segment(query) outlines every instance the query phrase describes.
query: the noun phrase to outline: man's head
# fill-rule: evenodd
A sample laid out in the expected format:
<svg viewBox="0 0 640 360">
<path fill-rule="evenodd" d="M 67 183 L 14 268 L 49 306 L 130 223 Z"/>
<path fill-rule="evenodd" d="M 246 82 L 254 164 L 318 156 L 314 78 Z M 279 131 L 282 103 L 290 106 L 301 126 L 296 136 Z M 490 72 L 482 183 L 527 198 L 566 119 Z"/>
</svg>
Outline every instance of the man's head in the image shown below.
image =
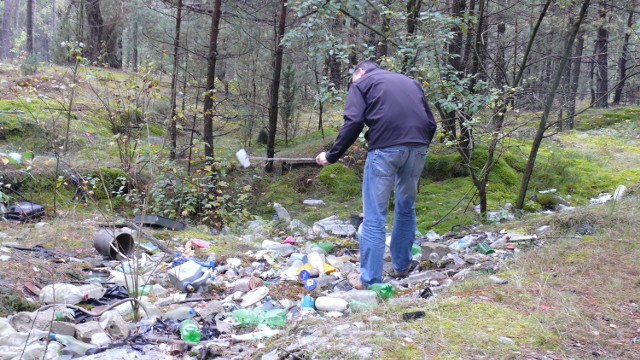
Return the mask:
<svg viewBox="0 0 640 360">
<path fill-rule="evenodd" d="M 366 60 L 361 62 L 357 64 L 352 76 L 352 82 L 355 82 L 367 72 L 371 70 L 379 68 L 379 65 L 375 62 L 370 60 Z"/>
</svg>

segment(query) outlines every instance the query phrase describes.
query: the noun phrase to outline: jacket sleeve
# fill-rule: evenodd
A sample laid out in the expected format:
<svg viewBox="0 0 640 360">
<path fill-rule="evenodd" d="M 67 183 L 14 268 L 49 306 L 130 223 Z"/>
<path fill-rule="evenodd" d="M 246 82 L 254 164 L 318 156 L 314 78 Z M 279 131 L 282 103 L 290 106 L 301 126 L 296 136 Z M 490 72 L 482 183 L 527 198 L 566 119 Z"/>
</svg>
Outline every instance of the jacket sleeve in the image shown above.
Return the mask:
<svg viewBox="0 0 640 360">
<path fill-rule="evenodd" d="M 352 84 L 348 93 L 343 116 L 344 122 L 332 147 L 326 154 L 326 158 L 329 163 L 335 163 L 356 140 L 363 129 L 365 124 L 365 120 L 364 116 L 366 107 L 366 102 L 365 97 L 361 90 L 354 84 Z"/>
</svg>

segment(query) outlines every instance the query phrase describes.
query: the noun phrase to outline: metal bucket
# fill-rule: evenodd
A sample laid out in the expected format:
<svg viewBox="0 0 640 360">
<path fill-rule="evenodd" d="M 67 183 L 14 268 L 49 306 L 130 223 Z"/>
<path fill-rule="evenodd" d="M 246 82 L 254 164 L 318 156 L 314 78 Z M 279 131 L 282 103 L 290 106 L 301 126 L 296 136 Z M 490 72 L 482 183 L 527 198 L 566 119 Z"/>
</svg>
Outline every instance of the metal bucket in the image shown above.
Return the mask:
<svg viewBox="0 0 640 360">
<path fill-rule="evenodd" d="M 94 239 L 94 248 L 101 254 L 108 257 L 108 258 L 117 260 L 121 259 L 121 255 L 128 256 L 132 254 L 134 250 L 134 240 L 131 234 L 125 232 L 115 231 L 111 229 L 100 229 Z"/>
</svg>

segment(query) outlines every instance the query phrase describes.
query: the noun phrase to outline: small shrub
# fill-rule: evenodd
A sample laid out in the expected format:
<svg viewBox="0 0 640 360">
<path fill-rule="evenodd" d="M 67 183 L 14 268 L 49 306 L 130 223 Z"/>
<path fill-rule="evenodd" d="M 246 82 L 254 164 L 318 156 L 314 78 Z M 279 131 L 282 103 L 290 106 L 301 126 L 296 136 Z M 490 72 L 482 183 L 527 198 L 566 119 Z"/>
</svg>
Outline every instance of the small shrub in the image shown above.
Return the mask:
<svg viewBox="0 0 640 360">
<path fill-rule="evenodd" d="M 21 65 L 20 64 L 21 74 L 24 76 L 33 75 L 37 72 L 38 68 L 38 64 L 36 58 L 34 54 L 29 54 Z"/>
</svg>

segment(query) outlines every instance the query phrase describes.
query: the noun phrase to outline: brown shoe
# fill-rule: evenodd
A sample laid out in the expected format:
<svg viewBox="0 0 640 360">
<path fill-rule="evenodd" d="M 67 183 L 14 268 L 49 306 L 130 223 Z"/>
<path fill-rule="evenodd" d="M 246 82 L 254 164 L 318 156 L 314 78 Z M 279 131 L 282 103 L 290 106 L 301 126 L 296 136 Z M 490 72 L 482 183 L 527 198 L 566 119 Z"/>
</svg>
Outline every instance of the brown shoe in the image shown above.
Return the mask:
<svg viewBox="0 0 640 360">
<path fill-rule="evenodd" d="M 404 278 L 408 276 L 417 266 L 418 268 L 419 263 L 418 261 L 412 260 L 408 269 L 404 271 L 399 271 L 393 270 L 393 271 L 389 273 L 389 276 L 393 278 Z"/>
<path fill-rule="evenodd" d="M 360 274 L 355 272 L 351 272 L 353 273 L 348 274 L 347 279 L 349 283 L 354 289 L 361 290 L 365 290 L 367 289 L 366 285 L 362 283 L 360 276 Z"/>
</svg>

